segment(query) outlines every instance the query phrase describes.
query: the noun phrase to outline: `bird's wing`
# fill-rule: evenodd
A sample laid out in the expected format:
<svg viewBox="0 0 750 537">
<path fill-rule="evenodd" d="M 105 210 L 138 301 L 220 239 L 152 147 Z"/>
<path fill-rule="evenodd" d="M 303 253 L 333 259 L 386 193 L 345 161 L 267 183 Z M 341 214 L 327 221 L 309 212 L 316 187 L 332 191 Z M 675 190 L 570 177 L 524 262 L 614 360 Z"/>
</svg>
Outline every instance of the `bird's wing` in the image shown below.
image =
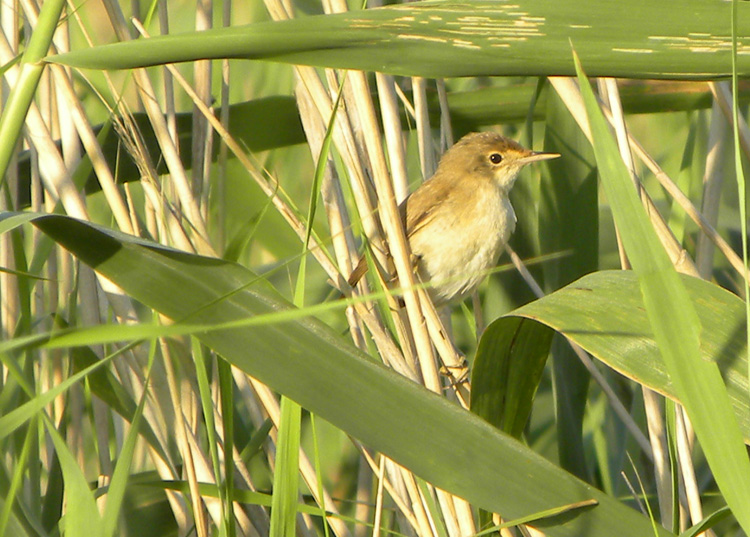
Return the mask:
<svg viewBox="0 0 750 537">
<path fill-rule="evenodd" d="M 443 181 L 437 180 L 438 176 L 426 182 L 406 200 L 402 205 L 405 214 L 402 213 L 402 221 L 404 222 L 407 238 L 411 237 L 430 223 L 435 216 L 436 209 L 441 205 L 448 196 L 449 190 L 444 188 Z"/>
<path fill-rule="evenodd" d="M 403 202 L 398 206 L 400 218 L 405 229 L 407 240 L 430 222 L 435 217 L 435 210 L 448 195 L 449 191 L 442 180 L 436 181 L 438 175 L 423 184 Z M 349 277 L 348 282 L 353 288 L 368 271 L 367 259 L 363 255 Z"/>
</svg>

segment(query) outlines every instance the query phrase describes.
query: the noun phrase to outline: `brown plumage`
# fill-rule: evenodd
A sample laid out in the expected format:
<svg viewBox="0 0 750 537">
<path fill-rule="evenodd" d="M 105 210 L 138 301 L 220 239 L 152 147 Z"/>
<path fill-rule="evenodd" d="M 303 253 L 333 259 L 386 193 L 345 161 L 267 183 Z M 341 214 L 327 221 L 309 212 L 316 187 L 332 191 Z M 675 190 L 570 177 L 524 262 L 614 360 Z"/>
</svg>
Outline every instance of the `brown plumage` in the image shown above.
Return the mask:
<svg viewBox="0 0 750 537">
<path fill-rule="evenodd" d="M 515 214 L 508 198 L 508 194 L 521 168 L 528 163 L 559 157 L 558 154 L 533 152 L 498 134 L 486 132 L 467 134 L 444 154 L 434 175 L 409 196 L 399 207 L 410 248 L 416 259 L 417 272 L 422 282 L 430 283 L 429 293 L 436 305 L 440 306 L 465 297 L 479 285 L 489 269 L 496 265 L 498 258 L 515 227 Z M 349 278 L 349 284 L 354 286 L 369 269 L 363 256 Z"/>
</svg>

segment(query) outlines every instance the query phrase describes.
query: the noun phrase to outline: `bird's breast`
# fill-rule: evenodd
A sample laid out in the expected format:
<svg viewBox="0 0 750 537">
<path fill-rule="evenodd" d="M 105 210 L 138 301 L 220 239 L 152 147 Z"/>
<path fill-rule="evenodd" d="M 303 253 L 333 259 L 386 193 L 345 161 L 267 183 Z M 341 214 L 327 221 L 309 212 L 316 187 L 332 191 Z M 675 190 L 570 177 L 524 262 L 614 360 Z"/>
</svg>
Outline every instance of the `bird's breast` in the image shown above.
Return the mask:
<svg viewBox="0 0 750 537">
<path fill-rule="evenodd" d="M 462 204 L 447 205 L 437 212 L 430 224 L 411 237 L 410 243 L 413 253 L 419 257 L 419 273 L 422 280 L 431 282 L 433 299 L 440 304 L 462 298 L 471 293 L 485 277 L 488 270 L 496 265 L 498 258 L 515 227 L 515 214 L 507 196 L 499 189 L 494 187 L 474 193 L 473 200 L 464 198 Z"/>
</svg>

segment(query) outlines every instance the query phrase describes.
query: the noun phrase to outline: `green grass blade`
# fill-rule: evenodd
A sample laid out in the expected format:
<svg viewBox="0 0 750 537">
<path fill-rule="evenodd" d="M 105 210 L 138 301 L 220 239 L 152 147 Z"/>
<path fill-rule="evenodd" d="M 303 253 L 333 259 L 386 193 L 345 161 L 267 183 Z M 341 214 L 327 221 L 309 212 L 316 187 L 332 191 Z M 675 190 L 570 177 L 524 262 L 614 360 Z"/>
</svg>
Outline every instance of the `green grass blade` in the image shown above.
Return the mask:
<svg viewBox="0 0 750 537">
<path fill-rule="evenodd" d="M 740 524 L 746 531 L 750 531 L 750 465 L 739 427 L 718 368 L 715 364 L 702 359 L 699 350 L 700 321 L 684 287 L 656 235 L 632 185 L 628 172 L 619 155 L 618 148 L 579 62 L 576 56 L 578 77 L 585 103 L 601 177 L 626 251 L 638 278 L 646 309 L 660 352 L 678 396 L 693 424 L 716 481 Z"/>
<path fill-rule="evenodd" d="M 108 488 L 107 499 L 103 516 L 103 537 L 113 537 L 118 534 L 118 525 L 131 467 L 139 434 L 141 420 L 145 404 L 149 395 L 148 390 L 155 353 L 152 352 L 149 358 L 149 362 L 145 374 L 145 379 L 142 395 L 132 419 L 132 423 L 119 454 L 115 468 Z"/>
<path fill-rule="evenodd" d="M 4 415 L 0 419 L 0 439 L 6 437 L 41 411 L 59 395 L 67 390 L 74 384 L 99 368 L 109 363 L 114 354 L 94 364 L 67 378 L 47 391 L 31 399 L 27 402 Z"/>
<path fill-rule="evenodd" d="M 0 535 L 7 535 L 6 531 L 11 520 L 12 508 L 18 492 L 21 487 L 23 478 L 32 448 L 32 443 L 35 439 L 37 428 L 37 419 L 32 419 L 27 429 L 22 448 L 14 462 L 16 467 L 13 473 L 12 479 L 8 490 L 3 499 L 4 502 L 0 510 Z"/>
<path fill-rule="evenodd" d="M 579 480 L 479 418 L 372 361 L 319 320 L 307 318 L 284 323 L 225 329 L 198 335 L 203 342 L 232 363 L 274 389 L 284 393 L 324 419 L 398 462 L 435 486 L 466 499 L 479 508 L 501 513 L 509 519 L 592 499 L 598 502 L 597 507 L 572 513 L 562 525 L 559 521 L 544 529 L 552 537 L 609 535 L 615 526 L 619 537 L 641 537 L 651 529 L 649 521 L 631 508 Z M 39 216 L 33 223 L 74 254 L 117 283 L 128 294 L 175 320 L 193 312 L 190 320 L 196 323 L 219 323 L 287 309 L 291 306 L 266 286 L 247 287 L 257 277 L 243 267 L 220 260 L 185 254 L 64 216 Z"/>
<path fill-rule="evenodd" d="M 503 325 L 493 324 L 483 332 L 472 368 L 472 385 L 471 411 L 515 438 L 520 438 L 531 412 L 533 400 L 547 359 L 553 332 L 537 323 L 524 322 L 521 318 Z"/>
<path fill-rule="evenodd" d="M 75 458 L 67 446 L 65 440 L 45 416 L 44 423 L 55 448 L 63 474 L 65 486 L 66 509 L 63 521 L 63 533 L 68 537 L 100 537 L 103 533 L 104 527 L 93 494 L 86 479 Z"/>
<path fill-rule="evenodd" d="M 299 490 L 299 451 L 301 432 L 301 406 L 287 397 L 282 397 L 280 423 L 277 441 L 276 460 L 273 483 L 273 493 L 271 511 L 270 537 L 295 537 L 297 509 Z"/>
<path fill-rule="evenodd" d="M 7 169 L 11 159 L 16 150 L 16 144 L 44 69 L 44 64 L 41 60 L 47 55 L 63 9 L 66 4 L 65 0 L 52 0 L 44 3 L 39 14 L 38 20 L 21 60 L 20 73 L 16 83 L 13 87 L 0 117 L 0 177 L 5 178 Z"/>
<path fill-rule="evenodd" d="M 713 527 L 717 524 L 731 515 L 731 510 L 727 507 L 718 510 L 706 517 L 701 521 L 684 532 L 680 533 L 678 537 L 697 537 Z"/>
<path fill-rule="evenodd" d="M 214 418 L 213 399 L 209 383 L 207 368 L 211 366 L 206 360 L 204 350 L 198 338 L 191 337 L 192 355 L 195 361 L 195 368 L 204 420 L 210 455 L 214 473 L 215 482 L 220 485 L 222 481 L 218 450 L 219 440 L 216 434 L 216 426 Z M 225 494 L 227 490 L 219 486 L 222 519 L 224 526 L 221 531 L 226 535 L 228 531 L 228 526 L 234 525 L 234 521 L 227 518 L 227 512 L 228 498 Z"/>
<path fill-rule="evenodd" d="M 223 420 L 224 460 L 224 481 L 222 485 L 224 489 L 224 498 L 228 499 L 226 508 L 227 532 L 228 537 L 234 537 L 236 533 L 234 521 L 234 506 L 231 500 L 234 483 L 234 461 L 233 454 L 235 446 L 234 433 L 234 410 L 233 383 L 231 367 L 225 360 L 219 358 L 217 366 L 219 375 L 220 395 Z"/>
<path fill-rule="evenodd" d="M 503 75 L 575 75 L 574 67 L 568 52 L 571 37 L 576 42 L 592 76 L 697 79 L 730 75 L 731 70 L 729 22 L 731 5 L 720 0 L 682 0 L 678 11 L 669 3 L 640 0 L 608 3 L 605 10 L 597 0 L 518 0 L 512 3 L 477 0 L 465 2 L 439 0 L 401 4 L 337 14 L 314 16 L 131 41 L 75 51 L 46 59 L 72 66 L 100 69 L 121 69 L 210 58 L 246 58 L 435 78 L 445 77 Z M 741 4 L 740 47 L 750 45 L 750 6 Z M 750 73 L 750 58 L 739 56 L 739 72 L 743 77 Z M 696 47 L 707 52 L 694 53 Z"/>
<path fill-rule="evenodd" d="M 546 325 L 578 344 L 593 356 L 627 377 L 673 399 L 679 396 L 669 373 L 661 359 L 651 325 L 645 311 L 636 275 L 631 271 L 600 271 L 584 277 L 556 292 L 513 311 L 508 316 L 522 316 Z M 701 360 L 717 365 L 725 382 L 732 405 L 746 442 L 750 444 L 750 398 L 748 394 L 747 367 L 747 351 L 744 330 L 744 304 L 740 298 L 716 285 L 693 277 L 680 276 L 699 316 L 703 330 L 700 335 Z M 509 322 L 508 318 L 500 318 L 495 323 Z M 494 329 L 492 323 L 487 330 Z"/>
<path fill-rule="evenodd" d="M 738 0 L 733 0 L 732 5 L 732 65 L 733 115 L 733 139 L 735 167 L 738 190 L 742 250 L 744 267 L 748 267 L 747 220 L 747 207 L 746 184 L 742 160 L 742 153 L 740 145 L 739 120 L 739 86 L 737 69 L 738 53 Z M 747 277 L 743 278 L 746 313 L 746 330 L 748 341 L 748 346 L 750 350 L 750 284 Z M 747 376 L 750 378 L 750 368 Z"/>
</svg>

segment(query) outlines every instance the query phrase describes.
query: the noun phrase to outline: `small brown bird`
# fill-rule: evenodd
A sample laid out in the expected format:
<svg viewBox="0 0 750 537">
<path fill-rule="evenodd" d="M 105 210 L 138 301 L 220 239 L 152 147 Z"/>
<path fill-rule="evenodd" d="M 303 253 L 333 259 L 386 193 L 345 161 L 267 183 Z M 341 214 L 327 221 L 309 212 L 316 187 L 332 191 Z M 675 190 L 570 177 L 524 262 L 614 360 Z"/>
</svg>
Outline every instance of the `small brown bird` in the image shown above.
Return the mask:
<svg viewBox="0 0 750 537">
<path fill-rule="evenodd" d="M 437 307 L 465 298 L 476 289 L 487 273 L 496 263 L 515 227 L 516 217 L 508 195 L 521 168 L 529 163 L 559 157 L 559 154 L 534 152 L 498 134 L 484 132 L 467 134 L 443 155 L 435 174 L 408 197 L 399 207 L 411 251 L 415 257 L 417 272 L 421 281 L 429 284 L 429 294 Z M 349 284 L 354 287 L 368 269 L 364 256 L 349 278 Z"/>
</svg>

